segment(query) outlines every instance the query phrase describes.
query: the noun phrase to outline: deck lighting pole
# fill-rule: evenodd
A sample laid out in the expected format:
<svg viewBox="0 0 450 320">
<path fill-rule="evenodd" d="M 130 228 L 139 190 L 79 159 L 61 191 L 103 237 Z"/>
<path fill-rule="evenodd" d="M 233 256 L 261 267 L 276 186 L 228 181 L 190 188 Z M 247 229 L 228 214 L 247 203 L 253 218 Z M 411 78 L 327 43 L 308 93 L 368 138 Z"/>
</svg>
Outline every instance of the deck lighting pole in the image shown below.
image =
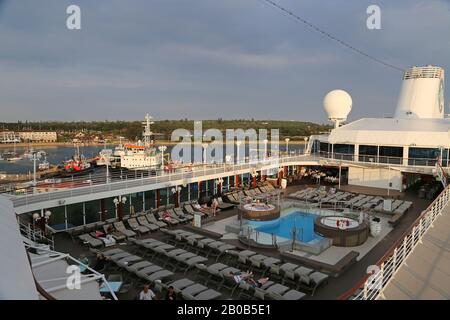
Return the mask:
<svg viewBox="0 0 450 320">
<path fill-rule="evenodd" d="M 304 137 L 304 143 L 305 141 L 304 148 L 304 154 L 306 154 L 307 149 L 307 145 L 308 137 Z"/>
<path fill-rule="evenodd" d="M 116 215 L 120 222 L 121 221 L 123 220 L 123 206 L 126 202 L 127 200 L 127 198 L 123 196 L 119 196 L 119 197 L 114 199 L 113 202 L 115 204 L 116 210 Z"/>
<path fill-rule="evenodd" d="M 37 152 L 34 151 L 32 154 L 33 158 L 33 186 L 36 186 L 37 182 L 36 173 L 36 168 L 37 156 Z"/>
<path fill-rule="evenodd" d="M 163 173 L 164 169 L 164 152 L 166 151 L 167 147 L 168 146 L 159 146 L 158 149 L 161 153 L 161 170 Z"/>
<path fill-rule="evenodd" d="M 286 145 L 286 152 L 288 156 L 289 154 L 289 143 L 290 139 L 288 138 L 285 139 Z"/>
<path fill-rule="evenodd" d="M 51 211 L 47 210 L 46 209 L 45 213 L 43 208 L 40 213 L 37 212 L 32 215 L 34 221 L 39 222 L 39 226 L 40 228 L 45 235 L 46 232 L 46 225 L 51 215 Z"/>
<path fill-rule="evenodd" d="M 202 144 L 203 150 L 203 162 L 205 166 L 207 163 L 207 159 L 206 157 L 207 153 L 208 143 L 204 143 Z"/>
<path fill-rule="evenodd" d="M 236 162 L 238 165 L 240 161 L 239 156 L 240 158 L 240 146 L 242 142 L 239 139 L 237 142 L 236 140 L 237 152 L 236 158 Z"/>
<path fill-rule="evenodd" d="M 267 156 L 267 148 L 268 140 L 266 139 L 263 140 L 264 144 L 264 155 L 263 160 L 266 160 Z"/>
</svg>

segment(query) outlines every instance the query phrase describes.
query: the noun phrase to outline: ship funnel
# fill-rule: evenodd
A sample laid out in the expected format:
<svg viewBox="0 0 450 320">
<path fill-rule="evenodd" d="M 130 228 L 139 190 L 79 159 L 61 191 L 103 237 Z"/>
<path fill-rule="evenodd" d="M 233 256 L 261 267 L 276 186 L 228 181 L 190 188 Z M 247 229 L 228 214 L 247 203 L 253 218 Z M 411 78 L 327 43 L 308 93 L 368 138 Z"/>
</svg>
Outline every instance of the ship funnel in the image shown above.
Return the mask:
<svg viewBox="0 0 450 320">
<path fill-rule="evenodd" d="M 413 67 L 405 72 L 396 110 L 394 118 L 444 118 L 444 69 L 433 66 L 426 66 L 424 67 Z"/>
</svg>

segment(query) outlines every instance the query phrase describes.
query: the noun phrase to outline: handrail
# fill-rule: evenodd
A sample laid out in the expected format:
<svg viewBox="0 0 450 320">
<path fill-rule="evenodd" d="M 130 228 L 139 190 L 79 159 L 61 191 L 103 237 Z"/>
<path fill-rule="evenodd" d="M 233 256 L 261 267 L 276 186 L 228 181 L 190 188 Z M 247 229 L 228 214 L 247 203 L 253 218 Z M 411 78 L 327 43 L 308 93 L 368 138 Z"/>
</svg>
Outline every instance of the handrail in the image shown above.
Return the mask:
<svg viewBox="0 0 450 320">
<path fill-rule="evenodd" d="M 366 275 L 353 287 L 341 295 L 338 299 L 345 300 L 355 295 L 354 299 L 360 300 L 373 299 L 377 298 L 403 263 L 409 256 L 433 222 L 442 212 L 443 208 L 448 204 L 450 197 L 450 185 L 441 192 L 441 193 L 419 216 L 414 222 L 378 261 L 376 264 L 381 270 L 374 275 Z M 357 293 L 358 290 L 362 290 L 361 292 Z"/>
<path fill-rule="evenodd" d="M 113 290 L 106 279 L 104 274 L 100 273 L 92 268 L 71 256 L 72 255 L 62 253 L 47 249 L 38 247 L 27 243 L 24 244 L 27 249 L 34 249 L 52 254 L 57 255 L 62 259 L 68 259 L 76 263 L 76 265 L 81 266 L 88 270 L 104 283 L 107 287 L 110 292 L 111 295 L 114 300 L 118 300 L 118 299 Z M 40 289 L 47 293 L 48 296 L 54 299 L 56 299 L 49 294 L 48 294 L 43 287 L 39 285 L 38 290 Z M 29 257 L 30 266 L 32 266 L 31 260 Z"/>
</svg>

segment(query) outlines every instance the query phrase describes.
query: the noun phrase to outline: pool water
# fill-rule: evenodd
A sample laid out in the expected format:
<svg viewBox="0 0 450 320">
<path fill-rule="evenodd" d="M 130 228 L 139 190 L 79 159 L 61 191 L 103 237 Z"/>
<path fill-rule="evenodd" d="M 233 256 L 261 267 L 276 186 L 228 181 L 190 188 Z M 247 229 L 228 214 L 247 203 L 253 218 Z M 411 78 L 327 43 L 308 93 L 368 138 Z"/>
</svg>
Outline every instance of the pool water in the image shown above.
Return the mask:
<svg viewBox="0 0 450 320">
<path fill-rule="evenodd" d="M 292 239 L 293 235 L 293 229 L 297 228 L 296 237 L 297 240 L 303 242 L 309 242 L 313 240 L 319 240 L 323 238 L 314 232 L 314 221 L 318 216 L 313 214 L 297 211 L 282 217 L 274 221 L 259 223 L 255 230 L 270 234 L 276 234 L 277 236 L 289 239 Z"/>
</svg>

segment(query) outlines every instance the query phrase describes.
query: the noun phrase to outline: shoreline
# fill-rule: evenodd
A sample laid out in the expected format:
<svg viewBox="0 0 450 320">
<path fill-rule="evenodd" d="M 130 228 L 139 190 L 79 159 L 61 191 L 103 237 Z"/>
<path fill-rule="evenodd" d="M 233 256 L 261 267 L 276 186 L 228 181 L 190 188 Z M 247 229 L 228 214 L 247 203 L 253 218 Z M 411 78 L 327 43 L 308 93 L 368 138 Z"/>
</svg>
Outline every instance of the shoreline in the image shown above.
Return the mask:
<svg viewBox="0 0 450 320">
<path fill-rule="evenodd" d="M 44 143 L 15 143 L 16 148 L 26 148 L 31 147 L 29 148 L 42 147 L 73 147 L 77 144 L 65 142 L 51 142 L 47 143 L 43 142 Z M 172 146 L 183 142 L 181 141 L 177 142 L 175 141 L 159 140 L 155 142 L 155 146 L 164 145 L 168 145 Z M 79 145 L 83 147 L 88 146 L 104 146 L 104 143 L 96 143 L 93 142 L 89 143 L 82 143 Z M 14 144 L 6 144 L 0 143 L 0 149 L 10 149 L 14 148 Z M 304 141 L 297 140 L 293 141 L 289 141 L 289 145 L 304 145 L 305 143 Z M 108 142 L 107 145 L 118 145 L 119 141 Z M 279 140 L 279 146 L 284 145 L 287 143 L 283 140 Z M 244 144 L 250 144 L 247 140 Z M 193 145 L 199 142 L 191 142 Z M 127 143 L 134 143 L 132 142 L 124 142 Z M 223 143 L 227 145 L 227 142 Z"/>
</svg>

